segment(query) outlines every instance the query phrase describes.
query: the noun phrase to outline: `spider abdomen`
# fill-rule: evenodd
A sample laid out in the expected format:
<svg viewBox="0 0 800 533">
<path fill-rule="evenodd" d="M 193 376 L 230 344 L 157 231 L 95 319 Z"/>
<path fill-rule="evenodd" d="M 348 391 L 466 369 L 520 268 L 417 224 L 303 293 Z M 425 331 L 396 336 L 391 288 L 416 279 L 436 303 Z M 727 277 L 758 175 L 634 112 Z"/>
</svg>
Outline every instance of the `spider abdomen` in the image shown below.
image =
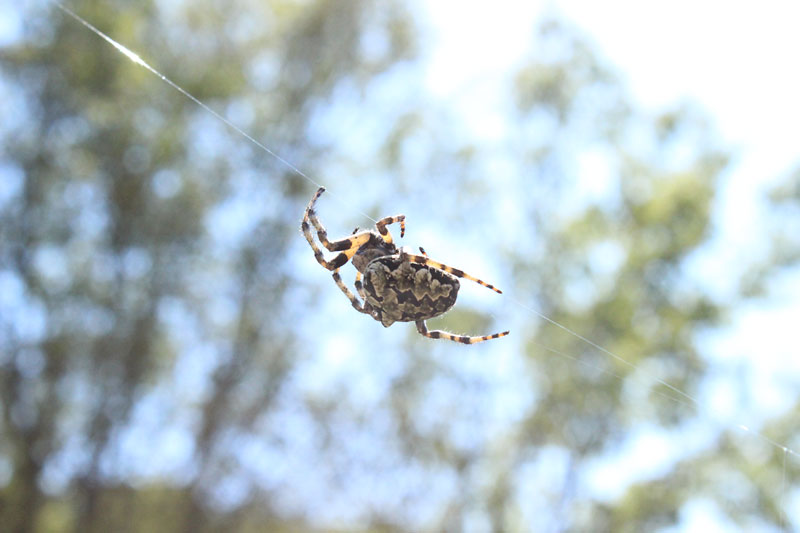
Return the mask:
<svg viewBox="0 0 800 533">
<path fill-rule="evenodd" d="M 402 259 L 400 255 L 378 257 L 369 263 L 364 272 L 364 285 L 365 297 L 371 315 L 386 327 L 395 322 L 409 322 L 429 319 L 443 314 L 455 304 L 460 284 L 456 277 L 442 270 Z"/>
<path fill-rule="evenodd" d="M 300 229 L 313 251 L 317 262 L 332 273 L 333 280 L 357 311 L 369 315 L 386 327 L 397 321 L 406 322 L 415 321 L 417 330 L 423 336 L 434 339 L 445 339 L 465 344 L 473 344 L 509 335 L 509 331 L 481 336 L 455 335 L 445 331 L 427 329 L 425 320 L 441 315 L 454 305 L 460 285 L 458 278 L 468 279 L 501 294 L 499 289 L 461 270 L 430 259 L 422 247 L 418 248 L 422 255 L 411 254 L 396 246 L 387 225 L 399 223 L 402 238 L 405 232 L 405 215 L 388 216 L 376 221 L 375 230 L 354 230 L 350 237 L 333 241 L 328 240 L 327 232 L 314 211 L 315 203 L 326 188 L 320 187 L 307 205 Z M 355 287 L 363 302 L 345 285 L 338 270 L 349 261 L 357 269 Z M 316 230 L 319 241 L 329 252 L 339 252 L 329 261 L 313 238 L 312 227 Z"/>
</svg>

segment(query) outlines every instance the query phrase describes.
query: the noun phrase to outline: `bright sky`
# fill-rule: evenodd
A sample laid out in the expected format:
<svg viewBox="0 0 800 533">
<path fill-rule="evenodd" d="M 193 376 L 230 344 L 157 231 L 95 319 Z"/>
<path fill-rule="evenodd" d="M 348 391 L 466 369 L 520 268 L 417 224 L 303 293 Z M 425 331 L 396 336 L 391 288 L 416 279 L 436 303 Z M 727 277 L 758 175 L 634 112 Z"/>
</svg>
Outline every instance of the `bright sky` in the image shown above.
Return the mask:
<svg viewBox="0 0 800 533">
<path fill-rule="evenodd" d="M 758 3 L 676 0 L 665 4 L 628 0 L 543 2 L 438 0 L 418 5 L 429 16 L 432 54 L 426 83 L 434 95 L 447 96 L 466 86 L 480 88 L 464 98 L 480 98 L 482 114 L 474 113 L 484 134 L 490 138 L 496 130 L 487 109 L 500 104 L 501 91 L 492 92 L 529 52 L 536 18 L 544 13 L 557 13 L 581 27 L 597 46 L 599 54 L 622 74 L 635 98 L 648 109 L 658 110 L 685 99 L 698 103 L 711 117 L 723 139 L 741 150 L 730 174 L 718 220 L 729 250 L 737 248 L 731 244 L 752 238 L 760 215 L 752 196 L 766 181 L 778 178 L 800 161 L 800 103 L 800 69 L 796 68 L 800 34 L 796 28 L 800 15 L 800 3 L 769 0 Z M 790 338 L 796 319 L 794 307 L 800 298 L 800 281 L 788 281 L 796 292 L 787 292 L 775 308 L 746 308 L 737 318 L 731 333 L 717 343 L 715 356 L 759 354 L 754 381 L 759 390 L 781 390 L 773 384 L 786 371 L 800 376 L 800 366 L 788 349 L 796 343 Z M 656 427 L 635 436 L 628 451 L 639 471 L 650 465 L 656 455 L 670 455 Z M 723 527 L 710 502 L 697 502 L 685 509 L 685 528 L 709 531 Z M 725 423 L 738 424 L 741 413 L 724 404 L 710 407 Z M 793 397 L 765 396 L 772 412 L 792 402 Z M 9 31 L 0 16 L 0 36 Z"/>
<path fill-rule="evenodd" d="M 656 113 L 686 100 L 699 105 L 711 119 L 722 140 L 737 151 L 737 158 L 725 176 L 727 183 L 721 189 L 715 218 L 721 240 L 713 255 L 717 262 L 704 264 L 706 282 L 714 286 L 736 278 L 730 265 L 742 265 L 740 251 L 760 249 L 759 225 L 763 222 L 757 198 L 767 183 L 784 177 L 800 160 L 797 142 L 800 137 L 800 69 L 795 68 L 800 35 L 795 26 L 800 17 L 800 3 L 771 0 L 763 3 L 679 0 L 665 4 L 624 0 L 597 2 L 580 0 L 517 2 L 513 0 L 497 0 L 489 9 L 485 3 L 441 0 L 420 6 L 430 22 L 429 32 L 432 38 L 426 50 L 432 50 L 427 79 L 430 92 L 449 101 L 459 98 L 472 131 L 489 141 L 499 138 L 502 125 L 493 110 L 503 105 L 503 83 L 530 50 L 536 17 L 555 13 L 583 30 L 604 60 L 621 75 L 631 94 L 644 108 Z M 731 287 L 713 287 L 725 292 Z"/>
<path fill-rule="evenodd" d="M 743 144 L 747 151 L 768 156 L 772 163 L 764 170 L 768 175 L 784 170 L 786 165 L 798 158 L 796 139 L 800 138 L 800 70 L 796 68 L 800 39 L 796 24 L 800 17 L 800 4 L 775 0 L 756 3 L 742 2 L 676 0 L 668 3 L 639 2 L 635 0 L 532 2 L 498 0 L 492 3 L 441 0 L 424 5 L 436 29 L 439 48 L 435 71 L 430 79 L 432 85 L 445 92 L 481 75 L 505 72 L 528 51 L 535 17 L 547 13 L 561 14 L 585 31 L 598 46 L 599 50 L 626 78 L 635 97 L 647 107 L 657 109 L 685 98 L 698 102 L 713 115 L 725 139 Z"/>
<path fill-rule="evenodd" d="M 800 164 L 800 69 L 796 68 L 800 37 L 795 25 L 800 18 L 800 3 L 771 0 L 762 3 L 678 0 L 667 3 L 640 2 L 633 0 L 611 0 L 604 2 L 577 0 L 526 2 L 498 0 L 489 7 L 486 3 L 441 0 L 420 5 L 428 20 L 432 41 L 427 83 L 432 93 L 453 102 L 455 95 L 476 132 L 491 140 L 502 125 L 495 124 L 492 106 L 502 106 L 504 81 L 530 50 L 536 17 L 556 13 L 582 29 L 596 46 L 596 52 L 621 75 L 633 96 L 643 107 L 656 113 L 685 100 L 698 104 L 713 123 L 721 138 L 736 151 L 736 157 L 725 176 L 714 216 L 719 235 L 715 248 L 697 270 L 710 287 L 724 291 L 731 287 L 715 286 L 736 279 L 734 269 L 762 247 L 764 215 L 758 196 L 768 184 L 785 177 L 790 170 Z M 793 295 L 800 294 L 794 279 L 789 280 Z M 783 319 L 774 315 L 769 323 L 780 324 Z M 791 317 L 787 315 L 785 331 L 790 331 Z"/>
<path fill-rule="evenodd" d="M 536 18 L 546 14 L 557 14 L 583 30 L 605 62 L 618 71 L 634 98 L 646 109 L 657 113 L 685 100 L 700 105 L 723 140 L 738 153 L 721 187 L 715 220 L 719 236 L 708 260 L 699 267 L 710 286 L 737 277 L 731 273 L 743 255 L 759 249 L 764 215 L 757 196 L 767 184 L 782 178 L 800 163 L 800 71 L 796 54 L 800 49 L 800 3 L 771 0 L 759 3 L 745 2 L 676 0 L 666 3 L 614 0 L 600 2 L 581 0 L 526 2 L 499 0 L 491 3 L 438 0 L 421 8 L 428 15 L 433 42 L 427 82 L 432 93 L 448 99 L 456 93 L 468 107 L 474 129 L 490 140 L 496 136 L 491 114 L 503 92 L 494 91 L 529 52 Z M 735 385 L 726 378 L 710 384 L 701 401 L 706 415 L 724 425 L 747 424 L 757 429 L 767 416 L 784 411 L 793 404 L 800 371 L 793 337 L 800 298 L 800 274 L 781 279 L 780 296 L 768 304 L 743 307 L 733 319 L 732 328 L 705 345 L 712 362 L 742 360 L 749 379 L 747 392 L 726 390 Z M 623 485 L 641 475 L 658 475 L 659 464 L 675 452 L 652 443 L 664 438 L 656 429 L 634 437 L 627 447 L 628 468 L 619 461 L 600 464 L 596 476 L 611 468 Z M 683 530 L 721 531 L 728 528 L 713 502 L 697 500 L 682 510 Z M 743 410 L 734 398 L 750 398 L 754 403 Z M 601 490 L 613 493 L 607 482 Z M 472 96 L 461 96 L 467 86 Z"/>
</svg>

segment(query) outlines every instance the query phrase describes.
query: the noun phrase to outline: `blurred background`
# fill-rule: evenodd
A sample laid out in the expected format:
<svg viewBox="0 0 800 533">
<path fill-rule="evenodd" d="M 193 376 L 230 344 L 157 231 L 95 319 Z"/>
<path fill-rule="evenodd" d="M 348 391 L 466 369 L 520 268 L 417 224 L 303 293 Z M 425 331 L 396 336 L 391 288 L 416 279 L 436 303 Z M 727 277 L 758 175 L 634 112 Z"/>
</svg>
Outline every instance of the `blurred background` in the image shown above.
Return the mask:
<svg viewBox="0 0 800 533">
<path fill-rule="evenodd" d="M 129 59 L 49 2 L 1 0 L 0 26 L 0 530 L 22 532 L 77 531 L 788 531 L 800 529 L 800 355 L 796 338 L 800 292 L 800 90 L 795 53 L 800 44 L 790 3 L 767 2 L 751 7 L 681 1 L 648 8 L 633 1 L 493 3 L 341 0 L 69 1 L 66 5 L 328 189 L 317 209 L 331 236 L 343 236 L 383 215 L 407 215 L 405 244 L 501 287 L 503 296 L 464 281 L 457 307 L 429 325 L 472 336 L 510 329 L 509 337 L 473 346 L 425 339 L 408 323 L 387 328 L 352 309 L 298 231 L 302 213 L 316 186 Z M 595 343 L 601 350 L 540 316 L 539 312 Z M 356 271 L 348 264 L 342 274 L 351 287 Z"/>
</svg>

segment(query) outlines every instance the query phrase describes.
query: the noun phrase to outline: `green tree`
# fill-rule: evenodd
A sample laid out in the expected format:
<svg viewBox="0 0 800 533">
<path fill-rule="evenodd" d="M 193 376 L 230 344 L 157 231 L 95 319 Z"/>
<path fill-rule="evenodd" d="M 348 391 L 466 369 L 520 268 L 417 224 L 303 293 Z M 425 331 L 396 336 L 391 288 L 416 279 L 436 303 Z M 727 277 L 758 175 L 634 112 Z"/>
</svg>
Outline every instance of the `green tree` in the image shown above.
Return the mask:
<svg viewBox="0 0 800 533">
<path fill-rule="evenodd" d="M 421 338 L 402 323 L 387 329 L 355 312 L 315 262 L 297 227 L 315 185 L 167 86 L 52 5 L 28 6 L 15 13 L 22 32 L 0 51 L 5 120 L 0 127 L 0 452 L 0 523 L 10 531 L 251 531 L 350 530 L 641 531 L 673 526 L 693 498 L 710 498 L 728 519 L 746 528 L 782 524 L 781 506 L 797 473 L 796 463 L 777 447 L 698 420 L 700 391 L 710 374 L 696 337 L 719 326 L 744 298 L 762 297 L 774 269 L 797 264 L 797 232 L 785 231 L 766 262 L 753 264 L 736 302 L 715 300 L 692 274 L 692 259 L 710 243 L 712 204 L 730 155 L 698 111 L 687 104 L 653 117 L 635 106 L 614 74 L 571 27 L 553 20 L 540 24 L 529 58 L 507 87 L 504 139 L 488 144 L 461 127 L 457 99 L 435 102 L 425 92 L 416 55 L 426 39 L 400 4 L 367 1 L 239 2 L 177 4 L 76 1 L 69 8 L 137 52 L 176 82 L 307 174 L 331 187 L 319 209 L 332 234 L 346 232 L 369 217 L 406 212 L 409 242 L 427 246 L 430 239 L 485 259 L 507 296 L 474 304 L 483 288 L 465 286 L 458 307 L 437 322 L 452 330 L 478 334 L 509 326 L 511 337 L 471 348 Z M 632 438 L 656 432 L 677 450 L 663 469 L 619 481 L 597 479 L 598 468 L 621 455 Z M 777 441 L 790 444 L 798 410 L 762 430 Z M 773 197 L 781 209 L 796 210 L 798 189 L 790 182 Z M 538 313 L 589 339 L 593 346 Z"/>
<path fill-rule="evenodd" d="M 205 530 L 244 527 L 250 515 L 218 512 L 213 492 L 233 476 L 254 484 L 236 469 L 230 442 L 253 431 L 258 417 L 268 413 L 298 351 L 295 333 L 286 323 L 297 319 L 286 304 L 291 268 L 281 259 L 288 253 L 301 203 L 291 201 L 307 186 L 303 179 L 232 135 L 230 130 L 50 4 L 9 13 L 21 25 L 19 38 L 2 50 L 3 89 L 18 112 L 2 126 L 4 196 L 0 218 L 0 269 L 5 296 L 0 338 L 2 355 L 2 456 L 10 474 L 0 497 L 3 528 L 13 531 Z M 411 52 L 405 15 L 393 4 L 377 6 L 356 2 L 194 3 L 180 6 L 152 3 L 72 2 L 69 7 L 121 42 L 146 43 L 161 69 L 174 75 L 192 94 L 246 124 L 251 133 L 296 160 L 313 160 L 314 146 L 298 142 L 317 108 L 328 106 L 341 85 L 356 90 Z M 180 447 L 182 435 L 191 435 L 182 467 L 156 469 L 157 477 L 147 476 L 147 464 L 164 462 L 157 434 L 171 424 L 182 431 L 164 441 Z M 366 50 L 361 41 L 366 27 L 386 38 L 382 51 Z M 250 213 L 249 219 L 218 228 L 224 212 Z M 269 504 L 252 507 L 261 525 L 275 519 Z M 119 460 L 140 447 L 138 465 Z M 270 501 L 255 488 L 248 500 Z M 277 197 L 277 210 L 262 209 Z"/>
</svg>

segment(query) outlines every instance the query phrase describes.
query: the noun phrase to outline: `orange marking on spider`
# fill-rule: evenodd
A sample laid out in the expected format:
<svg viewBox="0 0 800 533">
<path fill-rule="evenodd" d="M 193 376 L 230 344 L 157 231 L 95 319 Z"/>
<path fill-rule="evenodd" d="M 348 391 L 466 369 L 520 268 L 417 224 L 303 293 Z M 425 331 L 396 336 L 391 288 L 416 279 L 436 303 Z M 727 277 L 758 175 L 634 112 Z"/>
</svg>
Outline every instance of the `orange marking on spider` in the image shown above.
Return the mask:
<svg viewBox="0 0 800 533">
<path fill-rule="evenodd" d="M 304 213 L 301 229 L 320 265 L 333 272 L 333 279 L 355 309 L 372 317 L 386 327 L 396 322 L 415 322 L 419 333 L 427 338 L 448 340 L 465 344 L 473 344 L 506 336 L 509 331 L 483 336 L 464 336 L 438 330 L 428 331 L 425 321 L 445 313 L 455 304 L 460 285 L 458 277 L 467 279 L 500 293 L 499 289 L 458 269 L 430 259 L 423 248 L 419 248 L 422 255 L 408 254 L 395 245 L 387 226 L 394 223 L 400 223 L 402 238 L 405 233 L 405 215 L 397 215 L 383 218 L 377 222 L 375 230 L 356 230 L 348 237 L 333 241 L 328 240 L 326 231 L 313 208 L 325 189 L 320 187 L 310 201 Z M 355 284 L 357 296 L 342 281 L 339 270 L 349 260 L 357 270 Z M 332 260 L 326 260 L 322 251 L 313 238 L 312 225 L 323 248 L 338 253 Z"/>
</svg>

